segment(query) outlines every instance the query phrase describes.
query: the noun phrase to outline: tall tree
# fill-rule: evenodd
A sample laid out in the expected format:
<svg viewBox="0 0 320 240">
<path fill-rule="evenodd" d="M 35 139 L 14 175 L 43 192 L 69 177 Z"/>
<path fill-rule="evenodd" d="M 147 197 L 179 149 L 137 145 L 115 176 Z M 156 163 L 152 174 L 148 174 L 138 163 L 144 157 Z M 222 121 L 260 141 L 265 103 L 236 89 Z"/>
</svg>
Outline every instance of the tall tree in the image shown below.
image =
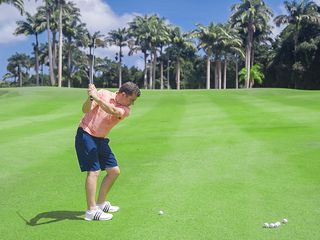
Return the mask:
<svg viewBox="0 0 320 240">
<path fill-rule="evenodd" d="M 13 55 L 8 59 L 8 63 L 7 70 L 12 73 L 15 77 L 17 77 L 19 82 L 19 86 L 22 87 L 23 83 L 23 75 L 27 75 L 27 72 L 30 67 L 30 64 L 31 60 L 29 56 L 25 54 L 17 53 Z"/>
<path fill-rule="evenodd" d="M 143 53 L 144 59 L 144 89 L 148 88 L 147 79 L 147 63 L 149 54 L 148 51 L 152 51 L 151 50 L 149 42 L 149 18 L 148 14 L 143 16 L 136 16 L 133 20 L 133 21 L 129 23 L 129 37 L 131 38 L 129 41 L 129 46 L 130 50 L 129 55 L 131 55 L 136 52 L 140 51 Z"/>
<path fill-rule="evenodd" d="M 194 55 L 196 50 L 192 42 L 187 39 L 185 35 L 182 34 L 180 29 L 179 27 L 175 27 L 171 33 L 171 44 L 165 50 L 168 55 L 173 62 L 175 62 L 176 68 L 175 66 L 176 74 L 176 85 L 178 90 L 180 90 L 181 84 L 181 65 L 184 59 L 190 57 Z"/>
<path fill-rule="evenodd" d="M 116 56 L 116 60 L 118 60 L 119 75 L 119 88 L 122 84 L 122 65 L 123 51 L 123 47 L 127 46 L 128 44 L 129 37 L 128 32 L 126 28 L 118 28 L 120 29 L 110 31 L 108 34 L 108 35 L 105 40 L 108 43 L 111 45 L 117 45 L 115 46 L 119 47 L 119 51 Z"/>
<path fill-rule="evenodd" d="M 235 55 L 240 56 L 244 59 L 244 54 L 242 48 L 242 41 L 236 29 L 231 27 L 229 24 L 224 24 L 226 25 L 221 25 L 219 26 L 220 30 L 220 36 L 219 40 L 221 43 L 221 47 L 223 50 L 224 67 L 224 71 L 223 88 L 226 89 L 227 69 L 228 62 L 230 58 Z"/>
<path fill-rule="evenodd" d="M 293 37 L 294 43 L 294 47 L 293 52 L 294 62 L 292 66 L 291 73 L 291 81 L 296 89 L 297 85 L 294 68 L 295 68 L 297 60 L 297 51 L 299 34 L 303 23 L 320 23 L 320 17 L 317 4 L 315 2 L 307 0 L 302 0 L 298 1 L 292 0 L 294 1 L 284 1 L 284 5 L 287 11 L 288 15 L 281 15 L 277 16 L 274 20 L 277 26 L 286 25 L 294 27 Z"/>
<path fill-rule="evenodd" d="M 245 85 L 248 89 L 249 85 L 250 75 L 249 77 L 250 70 L 252 63 L 251 57 L 252 53 L 252 47 L 254 38 L 254 34 L 257 30 L 261 30 L 266 29 L 266 24 L 267 26 L 269 20 L 273 14 L 271 9 L 267 6 L 263 0 L 242 0 L 241 3 L 234 4 L 231 9 L 233 13 L 230 18 L 231 23 L 232 27 L 237 26 L 243 28 L 246 34 L 246 51 L 245 55 L 246 57 L 245 64 L 247 71 L 247 76 Z"/>
<path fill-rule="evenodd" d="M 216 26 L 214 23 L 210 23 L 207 28 L 201 24 L 197 24 L 197 29 L 193 30 L 190 34 L 192 38 L 193 37 L 197 38 L 197 43 L 198 41 L 197 48 L 201 49 L 205 52 L 206 56 L 207 75 L 206 78 L 206 89 L 210 89 L 211 82 L 210 78 L 211 66 L 211 59 L 213 55 L 215 44 L 217 40 L 217 35 Z"/>
<path fill-rule="evenodd" d="M 49 70 L 51 85 L 54 86 L 56 82 L 55 80 L 54 71 L 53 55 L 52 51 L 51 34 L 51 26 L 50 22 L 52 21 L 52 17 L 54 10 L 55 5 L 54 4 L 51 0 L 45 0 L 45 5 L 38 8 L 38 17 L 43 21 L 45 21 L 46 25 L 47 34 L 48 44 L 49 67 Z"/>
<path fill-rule="evenodd" d="M 30 13 L 26 12 L 26 21 L 17 21 L 17 27 L 15 31 L 16 36 L 17 35 L 21 34 L 28 35 L 34 35 L 36 40 L 34 45 L 35 61 L 36 82 L 36 85 L 39 86 L 39 46 L 38 35 L 44 31 L 45 29 L 43 25 L 42 26 L 39 20 L 38 21 L 37 15 L 33 16 L 30 15 Z"/>
</svg>

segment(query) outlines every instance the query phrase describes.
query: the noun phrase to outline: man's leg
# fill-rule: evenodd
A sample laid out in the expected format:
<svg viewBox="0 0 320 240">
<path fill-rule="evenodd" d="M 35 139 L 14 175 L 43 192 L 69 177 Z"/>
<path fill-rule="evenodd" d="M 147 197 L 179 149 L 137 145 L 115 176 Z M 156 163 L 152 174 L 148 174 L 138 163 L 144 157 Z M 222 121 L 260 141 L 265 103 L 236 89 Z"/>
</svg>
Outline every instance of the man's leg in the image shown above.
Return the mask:
<svg viewBox="0 0 320 240">
<path fill-rule="evenodd" d="M 120 169 L 117 165 L 117 167 L 109 168 L 106 169 L 107 174 L 102 181 L 100 188 L 97 204 L 101 204 L 105 202 L 107 195 L 113 185 L 120 173 Z"/>
<path fill-rule="evenodd" d="M 96 200 L 95 202 L 96 189 L 97 181 L 100 171 L 88 171 L 85 185 L 86 190 L 87 208 L 88 210 L 92 210 L 96 209 Z"/>
</svg>

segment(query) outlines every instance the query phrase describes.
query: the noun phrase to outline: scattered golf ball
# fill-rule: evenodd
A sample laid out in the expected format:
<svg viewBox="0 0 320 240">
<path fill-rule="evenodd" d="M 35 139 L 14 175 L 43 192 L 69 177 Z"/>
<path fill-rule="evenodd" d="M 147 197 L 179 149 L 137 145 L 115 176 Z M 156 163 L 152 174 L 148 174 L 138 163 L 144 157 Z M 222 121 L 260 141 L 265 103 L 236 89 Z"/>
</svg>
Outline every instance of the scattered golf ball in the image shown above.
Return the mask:
<svg viewBox="0 0 320 240">
<path fill-rule="evenodd" d="M 282 224 L 280 222 L 276 222 L 275 225 L 277 227 L 278 227 Z"/>
<path fill-rule="evenodd" d="M 287 222 L 288 224 L 288 221 L 285 217 L 282 221 L 282 223 L 286 224 Z"/>
<path fill-rule="evenodd" d="M 268 223 L 264 223 L 263 227 L 265 228 L 269 228 L 269 224 Z"/>
<path fill-rule="evenodd" d="M 270 223 L 269 226 L 270 228 L 274 228 L 275 226 L 275 224 L 274 223 Z"/>
<path fill-rule="evenodd" d="M 163 215 L 164 213 L 161 209 L 159 212 L 159 215 Z"/>
</svg>

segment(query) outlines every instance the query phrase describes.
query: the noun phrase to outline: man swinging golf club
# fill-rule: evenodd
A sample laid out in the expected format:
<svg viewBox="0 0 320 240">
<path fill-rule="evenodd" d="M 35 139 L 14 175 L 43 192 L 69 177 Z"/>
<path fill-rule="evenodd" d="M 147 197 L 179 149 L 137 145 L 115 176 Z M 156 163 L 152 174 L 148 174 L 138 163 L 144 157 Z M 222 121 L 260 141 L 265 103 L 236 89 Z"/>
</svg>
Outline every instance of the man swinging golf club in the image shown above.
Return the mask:
<svg viewBox="0 0 320 240">
<path fill-rule="evenodd" d="M 119 211 L 119 206 L 112 206 L 109 201 L 106 201 L 108 193 L 119 175 L 120 171 L 117 161 L 109 145 L 108 134 L 113 127 L 130 114 L 130 107 L 140 95 L 140 91 L 137 85 L 131 82 L 125 82 L 116 93 L 105 90 L 97 90 L 93 84 L 89 84 L 88 93 L 88 97 L 82 106 L 82 110 L 85 114 L 80 122 L 75 139 L 75 146 L 80 167 L 82 172 L 86 171 L 87 175 L 85 183 L 87 206 L 87 210 L 85 214 L 85 220 L 110 220 L 113 216 L 111 213 Z M 95 200 L 97 180 L 101 170 L 106 170 L 107 174 L 103 179 L 101 184 L 97 201 Z"/>
</svg>

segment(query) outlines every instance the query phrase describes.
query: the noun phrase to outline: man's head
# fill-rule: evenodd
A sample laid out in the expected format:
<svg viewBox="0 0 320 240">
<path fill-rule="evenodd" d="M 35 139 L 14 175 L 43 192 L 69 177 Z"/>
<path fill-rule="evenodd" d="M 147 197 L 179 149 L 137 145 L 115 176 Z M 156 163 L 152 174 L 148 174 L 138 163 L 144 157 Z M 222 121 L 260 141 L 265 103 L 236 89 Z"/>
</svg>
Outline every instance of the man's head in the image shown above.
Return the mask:
<svg viewBox="0 0 320 240">
<path fill-rule="evenodd" d="M 138 86 L 132 82 L 126 82 L 120 87 L 117 93 L 117 102 L 123 105 L 128 106 L 133 105 L 136 98 L 140 96 L 141 94 L 140 90 Z"/>
</svg>

